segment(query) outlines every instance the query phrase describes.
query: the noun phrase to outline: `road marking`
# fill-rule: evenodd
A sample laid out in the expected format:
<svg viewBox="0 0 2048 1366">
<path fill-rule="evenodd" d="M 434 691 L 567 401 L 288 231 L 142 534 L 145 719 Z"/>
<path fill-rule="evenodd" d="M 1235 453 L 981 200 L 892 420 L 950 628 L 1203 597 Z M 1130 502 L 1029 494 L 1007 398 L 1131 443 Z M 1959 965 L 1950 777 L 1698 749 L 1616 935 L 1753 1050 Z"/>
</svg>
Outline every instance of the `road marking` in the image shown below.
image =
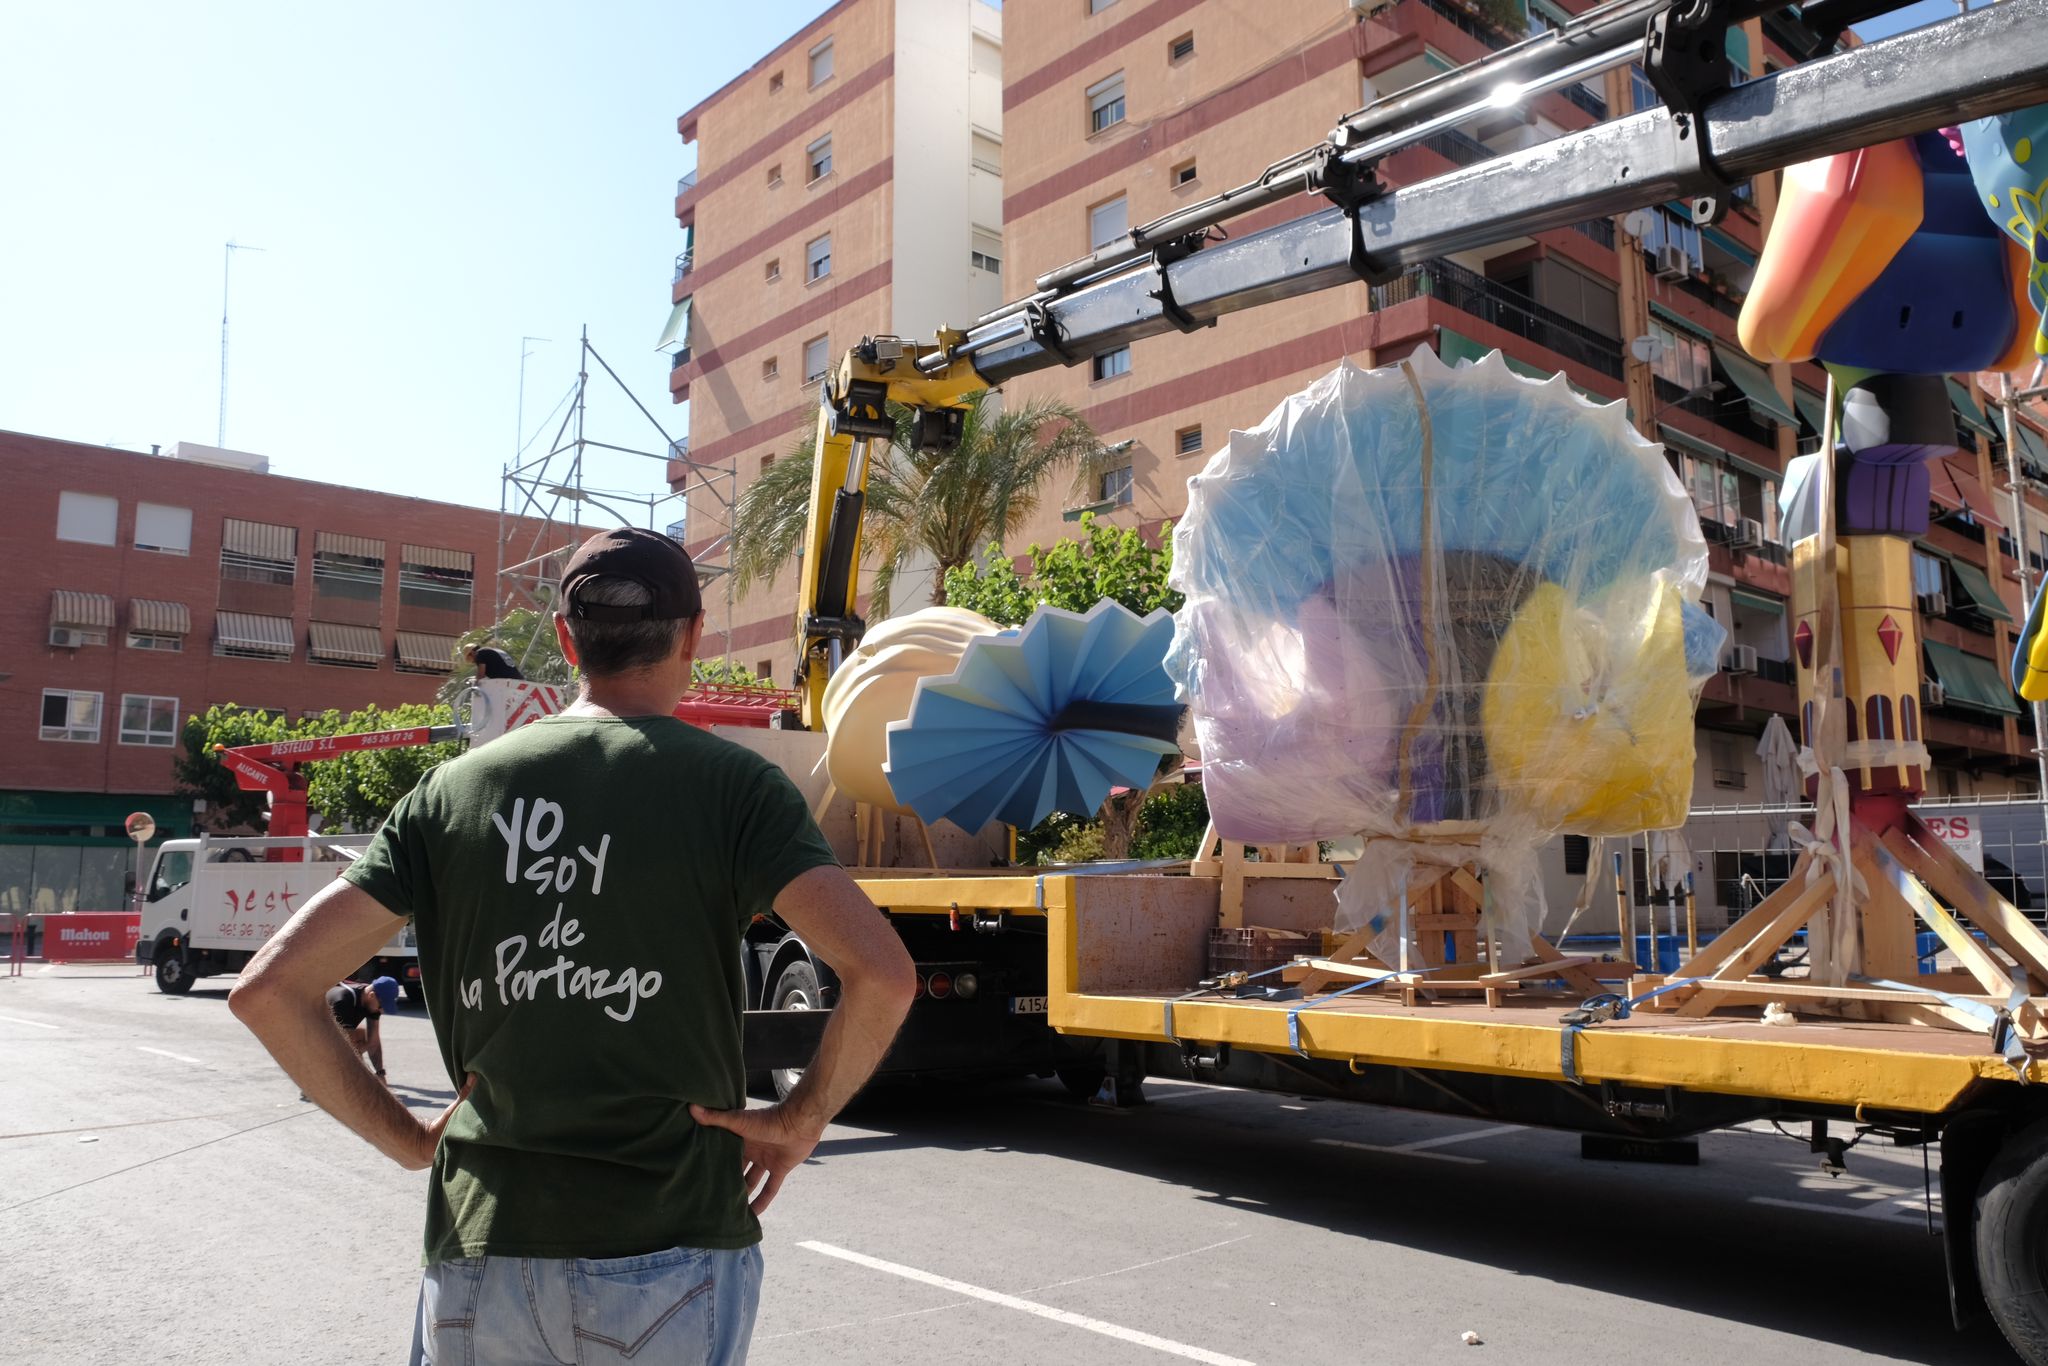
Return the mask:
<svg viewBox="0 0 2048 1366">
<path fill-rule="evenodd" d="M 1484 1165 L 1487 1159 L 1432 1151 L 1441 1147 L 1483 1139 L 1520 1131 L 1523 1126 L 1508 1125 L 1391 1145 L 1374 1144 L 1324 1137 L 1313 1139 L 1318 1144 L 1388 1154 L 1419 1157 L 1465 1165 Z"/>
<path fill-rule="evenodd" d="M 8 1016 L 0 1016 L 0 1022 L 10 1023 L 56 1031 L 61 1030 L 59 1026 Z"/>
<path fill-rule="evenodd" d="M 185 1055 L 160 1049 L 144 1046 L 136 1046 L 139 1051 L 199 1066 L 205 1066 L 202 1060 Z"/>
<path fill-rule="evenodd" d="M 1069 1279 L 1031 1288 L 1031 1293 L 1039 1293 L 1043 1291 L 1097 1279 L 1120 1275 L 1196 1255 L 1249 1239 L 1252 1235 L 1247 1234 L 1213 1243 L 1196 1248 L 1109 1271 Z"/>
<path fill-rule="evenodd" d="M 820 1242 L 807 1240 L 797 1243 L 799 1247 L 879 1271 L 1102 1335 L 1214 1366 L 1254 1366 L 1250 1362 L 1025 1299 Z"/>
</svg>

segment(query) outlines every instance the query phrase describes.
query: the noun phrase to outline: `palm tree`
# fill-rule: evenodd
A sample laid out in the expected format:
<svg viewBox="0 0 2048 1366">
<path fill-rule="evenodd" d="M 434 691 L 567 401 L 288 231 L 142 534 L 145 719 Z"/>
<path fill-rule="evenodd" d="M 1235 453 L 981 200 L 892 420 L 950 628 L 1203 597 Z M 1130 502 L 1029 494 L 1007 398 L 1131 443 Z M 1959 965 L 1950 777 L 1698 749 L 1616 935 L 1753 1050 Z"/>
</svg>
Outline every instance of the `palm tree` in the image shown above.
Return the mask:
<svg viewBox="0 0 2048 1366">
<path fill-rule="evenodd" d="M 874 567 L 871 618 L 887 617 L 894 580 L 915 551 L 924 551 L 937 563 L 931 602 L 943 605 L 945 572 L 966 563 L 992 541 L 999 543 L 1038 506 L 1046 479 L 1061 468 L 1090 466 L 1102 449 L 1096 434 L 1071 405 L 1039 397 L 1006 409 L 985 389 L 968 405 L 958 448 L 940 456 L 911 448 L 910 410 L 891 404 L 897 434 L 887 448 L 871 452 L 862 542 L 864 559 Z M 730 559 L 737 592 L 772 576 L 800 550 L 808 515 L 816 441 L 813 433 L 768 467 L 737 500 L 733 513 Z"/>
</svg>

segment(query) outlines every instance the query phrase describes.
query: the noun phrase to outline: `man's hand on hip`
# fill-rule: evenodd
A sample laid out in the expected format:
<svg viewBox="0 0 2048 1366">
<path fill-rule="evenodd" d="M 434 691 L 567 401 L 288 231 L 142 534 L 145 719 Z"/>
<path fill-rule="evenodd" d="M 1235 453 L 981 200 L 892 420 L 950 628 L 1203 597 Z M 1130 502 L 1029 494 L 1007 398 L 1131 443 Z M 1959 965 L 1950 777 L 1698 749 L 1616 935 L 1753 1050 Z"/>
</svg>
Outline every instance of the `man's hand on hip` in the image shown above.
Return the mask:
<svg viewBox="0 0 2048 1366">
<path fill-rule="evenodd" d="M 718 1112 L 693 1103 L 689 1110 L 698 1123 L 731 1131 L 742 1138 L 742 1179 L 750 1210 L 758 1217 L 767 1210 L 788 1174 L 807 1160 L 822 1136 L 822 1127 L 805 1121 L 786 1105 Z"/>
</svg>

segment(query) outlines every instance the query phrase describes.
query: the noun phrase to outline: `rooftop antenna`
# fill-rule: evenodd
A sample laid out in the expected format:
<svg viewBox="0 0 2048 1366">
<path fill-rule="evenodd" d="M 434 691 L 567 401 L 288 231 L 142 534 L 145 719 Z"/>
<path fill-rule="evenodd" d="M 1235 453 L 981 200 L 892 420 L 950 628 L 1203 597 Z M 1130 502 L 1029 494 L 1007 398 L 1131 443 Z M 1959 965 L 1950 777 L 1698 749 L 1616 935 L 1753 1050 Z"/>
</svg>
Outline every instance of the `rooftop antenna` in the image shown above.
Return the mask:
<svg viewBox="0 0 2048 1366">
<path fill-rule="evenodd" d="M 229 330 L 229 287 L 233 254 L 237 251 L 253 251 L 262 252 L 268 249 L 236 243 L 231 238 L 224 247 L 223 302 L 218 423 L 216 446 L 225 448 L 227 397 Z"/>
</svg>

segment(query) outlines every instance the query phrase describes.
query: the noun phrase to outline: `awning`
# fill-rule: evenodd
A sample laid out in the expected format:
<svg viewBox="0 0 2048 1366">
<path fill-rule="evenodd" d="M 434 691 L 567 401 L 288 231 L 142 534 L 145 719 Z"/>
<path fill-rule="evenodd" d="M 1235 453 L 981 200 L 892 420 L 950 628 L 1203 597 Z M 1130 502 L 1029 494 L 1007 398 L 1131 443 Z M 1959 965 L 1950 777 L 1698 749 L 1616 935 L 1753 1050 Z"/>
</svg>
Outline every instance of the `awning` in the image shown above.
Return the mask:
<svg viewBox="0 0 2048 1366">
<path fill-rule="evenodd" d="M 404 564 L 451 570 L 467 574 L 473 573 L 474 555 L 470 552 L 405 544 L 402 548 Z"/>
<path fill-rule="evenodd" d="M 1731 589 L 1731 597 L 1735 605 L 1752 610 L 1782 616 L 1786 613 L 1786 603 L 1781 599 L 1737 589 Z"/>
<path fill-rule="evenodd" d="M 316 533 L 316 553 L 332 554 L 376 561 L 381 564 L 385 557 L 385 542 L 372 538 L 320 531 Z"/>
<path fill-rule="evenodd" d="M 375 665 L 381 662 L 383 655 L 379 634 L 374 628 L 317 621 L 309 622 L 309 653 L 312 658 Z"/>
<path fill-rule="evenodd" d="M 1792 405 L 1777 391 L 1767 370 L 1734 348 L 1717 344 L 1713 348 L 1717 360 L 1723 370 L 1742 392 L 1756 417 L 1796 428 L 1800 421 Z"/>
<path fill-rule="evenodd" d="M 1729 452 L 1722 448 L 1670 425 L 1659 423 L 1659 432 L 1665 444 L 1682 448 L 1696 454 L 1723 461 L 1729 460 Z"/>
<path fill-rule="evenodd" d="M 692 297 L 686 297 L 674 305 L 654 350 L 664 350 L 674 345 L 688 346 L 689 324 L 692 306 Z"/>
<path fill-rule="evenodd" d="M 1986 437 L 1996 439 L 1998 434 L 1977 402 L 1970 386 L 1951 376 L 1946 381 L 1952 405 L 1959 422 Z"/>
<path fill-rule="evenodd" d="M 55 589 L 52 594 L 50 626 L 100 630 L 110 630 L 114 623 L 113 598 L 109 595 Z"/>
<path fill-rule="evenodd" d="M 2014 421 L 2014 433 L 2023 463 L 2032 465 L 2039 471 L 2048 472 L 2048 439 L 2022 422 Z"/>
<path fill-rule="evenodd" d="M 1928 462 L 1931 498 L 1951 510 L 1967 510 L 1980 525 L 2003 529 L 2004 524 L 1996 512 L 1990 498 L 1973 473 L 1946 459 L 1936 459 Z"/>
<path fill-rule="evenodd" d="M 2002 672 L 1991 660 L 1969 654 L 1941 642 L 1923 641 L 1930 672 L 1945 690 L 1948 705 L 2005 715 L 2019 715 L 2020 708 Z"/>
<path fill-rule="evenodd" d="M 129 629 L 137 632 L 168 635 L 189 635 L 191 630 L 189 609 L 186 604 L 131 598 Z"/>
<path fill-rule="evenodd" d="M 216 614 L 216 638 L 219 646 L 288 658 L 294 653 L 294 635 L 290 618 L 222 611 Z"/>
<path fill-rule="evenodd" d="M 297 528 L 226 518 L 223 527 L 223 550 L 258 558 L 290 562 L 296 562 L 297 542 Z"/>
<path fill-rule="evenodd" d="M 1949 556 L 1949 565 L 1953 579 L 1961 593 L 1968 598 L 1978 613 L 1986 617 L 2008 622 L 2014 619 L 1983 570 L 1955 556 Z"/>
<path fill-rule="evenodd" d="M 399 663 L 409 668 L 430 669 L 446 672 L 452 671 L 454 650 L 460 637 L 400 631 L 396 633 L 396 652 Z"/>
<path fill-rule="evenodd" d="M 1826 402 L 1823 396 L 1795 384 L 1794 389 L 1794 403 L 1806 425 L 1817 438 L 1823 433 L 1826 413 Z"/>
</svg>

